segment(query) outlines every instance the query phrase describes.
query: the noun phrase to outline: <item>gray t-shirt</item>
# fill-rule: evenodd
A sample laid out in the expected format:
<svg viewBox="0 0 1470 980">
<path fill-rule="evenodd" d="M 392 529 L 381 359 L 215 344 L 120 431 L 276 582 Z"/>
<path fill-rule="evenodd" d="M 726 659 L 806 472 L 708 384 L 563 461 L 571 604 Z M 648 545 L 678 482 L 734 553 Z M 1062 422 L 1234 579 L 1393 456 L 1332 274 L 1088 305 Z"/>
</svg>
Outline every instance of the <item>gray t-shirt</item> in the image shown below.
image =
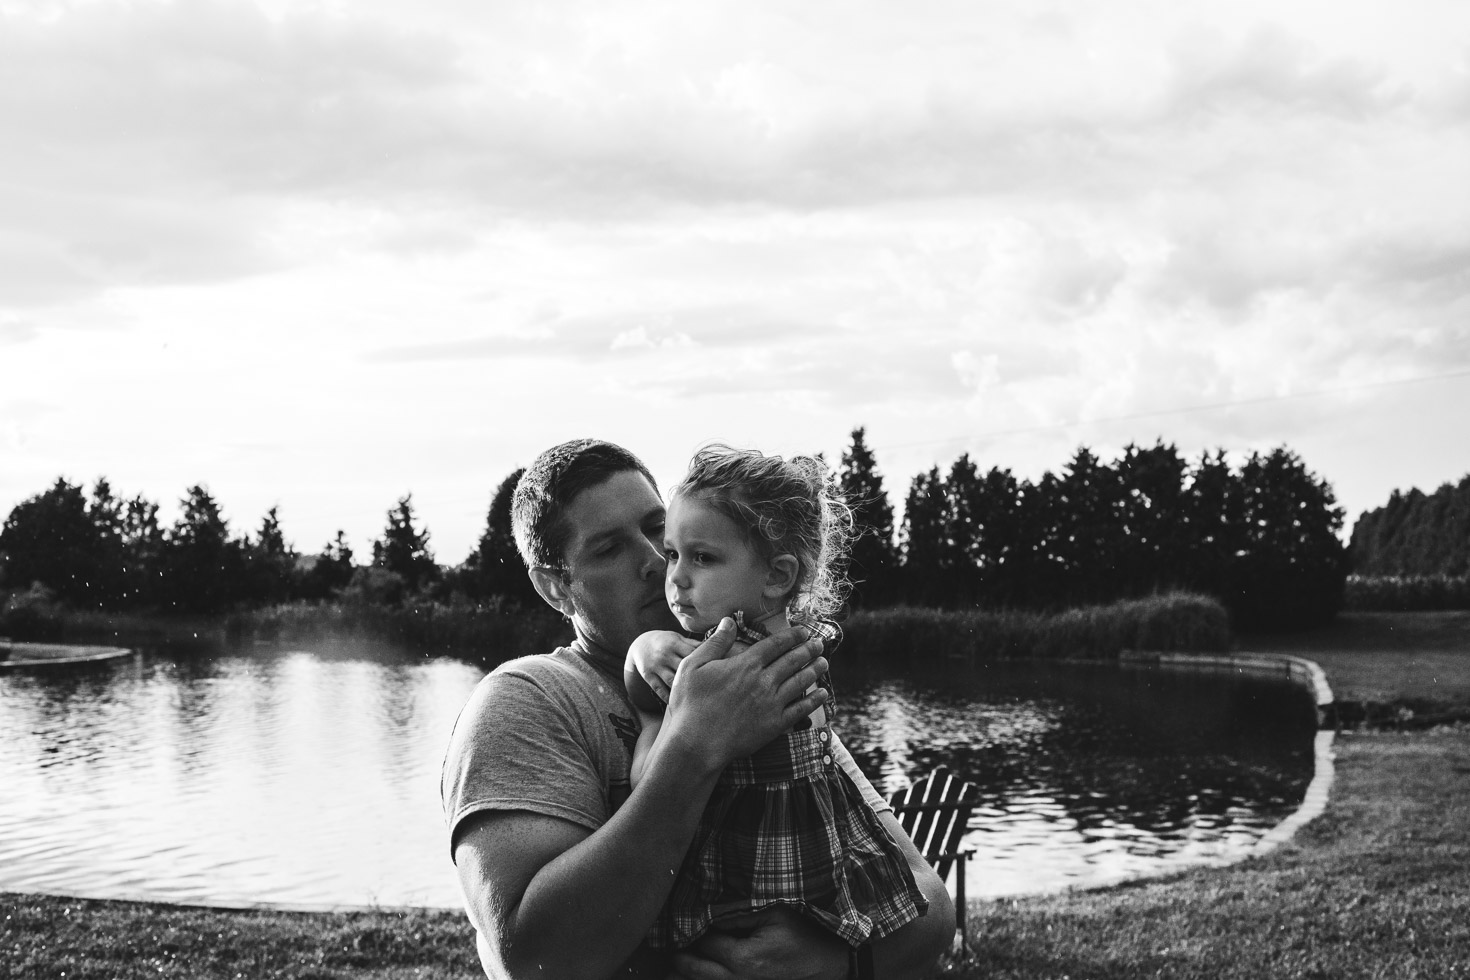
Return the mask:
<svg viewBox="0 0 1470 980">
<path fill-rule="evenodd" d="M 640 726 L 636 712 L 627 699 L 622 679 L 622 663 L 563 647 L 549 654 L 525 657 L 500 665 L 477 685 L 454 725 L 441 774 L 441 796 L 452 850 L 459 830 L 469 816 L 490 811 L 526 811 L 567 820 L 595 832 L 630 795 L 629 769 Z M 846 749 L 834 738 L 834 755 L 876 812 L 891 809 L 863 775 Z"/>
<path fill-rule="evenodd" d="M 640 726 L 624 691 L 620 663 L 615 671 L 605 658 L 584 656 L 569 648 L 560 648 L 550 654 L 526 657 L 500 665 L 478 684 L 455 724 L 443 767 L 440 791 L 452 838 L 465 817 L 484 811 L 527 811 L 566 820 L 593 831 L 600 827 L 630 794 L 629 767 Z"/>
</svg>

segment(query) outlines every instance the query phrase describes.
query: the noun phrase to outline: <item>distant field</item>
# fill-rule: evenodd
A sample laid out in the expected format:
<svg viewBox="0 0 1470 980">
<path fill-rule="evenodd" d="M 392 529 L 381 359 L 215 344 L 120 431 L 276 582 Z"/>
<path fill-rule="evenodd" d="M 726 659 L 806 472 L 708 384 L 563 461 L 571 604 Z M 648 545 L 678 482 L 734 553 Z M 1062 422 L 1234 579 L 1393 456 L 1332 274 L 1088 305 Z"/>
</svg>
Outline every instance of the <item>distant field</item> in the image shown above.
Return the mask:
<svg viewBox="0 0 1470 980">
<path fill-rule="evenodd" d="M 1240 651 L 1296 654 L 1317 661 L 1324 669 L 1338 701 L 1386 703 L 1408 705 L 1419 711 L 1440 707 L 1447 710 L 1470 710 L 1470 611 L 1386 613 L 1346 612 L 1328 627 L 1297 633 L 1241 636 L 1236 641 Z"/>
</svg>

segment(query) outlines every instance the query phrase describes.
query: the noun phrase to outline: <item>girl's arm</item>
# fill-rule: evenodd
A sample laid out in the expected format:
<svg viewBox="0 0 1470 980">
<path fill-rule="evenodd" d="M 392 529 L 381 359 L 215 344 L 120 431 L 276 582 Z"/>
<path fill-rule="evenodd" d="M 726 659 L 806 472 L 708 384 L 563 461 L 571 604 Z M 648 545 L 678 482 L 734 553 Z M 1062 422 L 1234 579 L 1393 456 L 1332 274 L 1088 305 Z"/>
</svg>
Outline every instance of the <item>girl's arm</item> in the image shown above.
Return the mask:
<svg viewBox="0 0 1470 980">
<path fill-rule="evenodd" d="M 629 774 L 630 786 L 636 788 L 640 782 L 663 721 L 663 713 L 647 711 L 640 707 L 637 712 L 642 726 L 635 746 Z"/>
<path fill-rule="evenodd" d="M 662 713 L 669 697 L 674 677 L 680 662 L 698 646 L 699 642 L 672 631 L 649 631 L 640 635 L 629 648 L 625 661 L 624 675 L 625 687 L 630 700 L 639 711 Z"/>
</svg>

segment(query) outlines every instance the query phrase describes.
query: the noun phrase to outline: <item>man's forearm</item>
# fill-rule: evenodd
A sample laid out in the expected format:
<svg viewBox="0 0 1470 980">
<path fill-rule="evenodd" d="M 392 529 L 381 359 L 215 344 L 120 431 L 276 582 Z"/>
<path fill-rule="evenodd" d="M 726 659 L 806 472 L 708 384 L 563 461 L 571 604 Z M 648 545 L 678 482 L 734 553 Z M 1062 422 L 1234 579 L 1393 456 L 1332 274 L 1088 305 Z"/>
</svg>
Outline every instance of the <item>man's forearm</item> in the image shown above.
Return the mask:
<svg viewBox="0 0 1470 980">
<path fill-rule="evenodd" d="M 512 976 L 584 978 L 600 980 L 609 976 L 633 953 L 658 915 L 674 883 L 718 773 L 700 777 L 698 768 L 680 757 L 679 747 L 662 740 L 654 746 L 640 785 L 605 825 L 545 864 L 529 882 L 518 904 L 503 917 L 499 932 L 505 964 Z"/>
<path fill-rule="evenodd" d="M 929 903 L 926 915 L 873 943 L 875 974 L 883 980 L 913 980 L 931 976 L 938 958 L 952 945 L 955 933 L 956 909 L 943 881 L 918 851 L 892 811 L 886 811 L 879 816 L 904 853 L 917 884 Z"/>
</svg>

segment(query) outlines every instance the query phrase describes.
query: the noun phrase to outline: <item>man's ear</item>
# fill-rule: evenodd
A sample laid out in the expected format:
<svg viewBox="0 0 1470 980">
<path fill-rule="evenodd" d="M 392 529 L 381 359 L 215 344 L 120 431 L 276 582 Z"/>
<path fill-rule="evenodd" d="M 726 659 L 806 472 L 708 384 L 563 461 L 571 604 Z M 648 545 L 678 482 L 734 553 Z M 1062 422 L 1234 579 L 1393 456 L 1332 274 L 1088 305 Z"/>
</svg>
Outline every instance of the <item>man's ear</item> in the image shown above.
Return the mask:
<svg viewBox="0 0 1470 980">
<path fill-rule="evenodd" d="M 764 597 L 774 599 L 785 598 L 795 588 L 800 567 L 799 559 L 789 554 L 781 554 L 772 558 L 769 563 L 766 582 L 762 592 Z"/>
<path fill-rule="evenodd" d="M 535 566 L 528 570 L 531 581 L 539 595 L 551 606 L 570 620 L 574 613 L 574 607 L 568 582 L 563 571 L 547 566 Z"/>
</svg>

